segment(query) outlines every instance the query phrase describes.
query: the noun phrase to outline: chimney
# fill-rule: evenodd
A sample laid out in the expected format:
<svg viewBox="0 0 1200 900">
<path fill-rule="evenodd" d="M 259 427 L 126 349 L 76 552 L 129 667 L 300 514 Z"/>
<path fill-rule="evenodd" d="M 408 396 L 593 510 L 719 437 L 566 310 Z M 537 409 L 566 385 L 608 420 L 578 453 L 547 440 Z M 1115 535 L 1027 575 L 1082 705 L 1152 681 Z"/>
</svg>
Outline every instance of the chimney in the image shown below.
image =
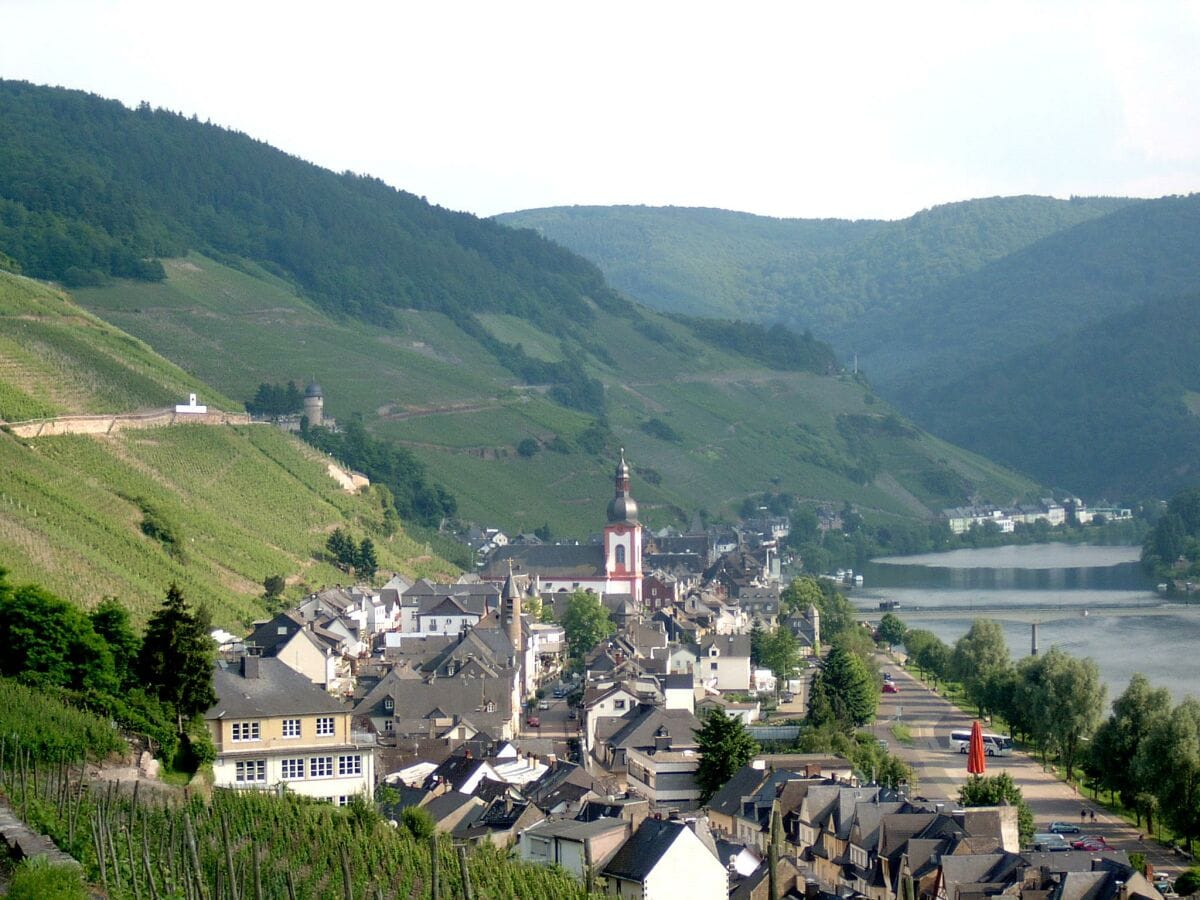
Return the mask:
<svg viewBox="0 0 1200 900">
<path fill-rule="evenodd" d="M 245 649 L 245 653 L 241 658 L 241 674 L 243 678 L 252 679 L 256 679 L 260 677 L 260 670 L 261 648 L 253 645 L 247 645 Z"/>
<path fill-rule="evenodd" d="M 806 879 L 804 887 L 804 895 L 807 900 L 815 900 L 819 896 L 820 888 L 819 882 L 813 879 Z"/>
</svg>

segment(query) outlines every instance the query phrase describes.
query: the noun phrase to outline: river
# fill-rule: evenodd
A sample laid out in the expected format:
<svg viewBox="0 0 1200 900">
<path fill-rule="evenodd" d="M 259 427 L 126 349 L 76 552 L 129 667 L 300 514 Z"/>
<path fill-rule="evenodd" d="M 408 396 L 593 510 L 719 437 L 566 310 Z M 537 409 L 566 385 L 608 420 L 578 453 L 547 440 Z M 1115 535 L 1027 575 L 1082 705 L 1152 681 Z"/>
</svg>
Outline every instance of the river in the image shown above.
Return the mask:
<svg viewBox="0 0 1200 900">
<path fill-rule="evenodd" d="M 1132 674 L 1139 671 L 1178 699 L 1200 693 L 1200 606 L 1169 603 L 1155 592 L 1138 567 L 1139 548 L 1046 544 L 965 550 L 872 560 L 863 573 L 866 586 L 851 592 L 850 599 L 859 609 L 877 619 L 881 600 L 899 601 L 897 613 L 910 628 L 928 629 L 950 645 L 966 632 L 975 618 L 991 618 L 1001 623 L 1015 660 L 1031 653 L 1031 625 L 1037 622 L 1039 650 L 1057 646 L 1076 656 L 1094 658 L 1111 699 L 1124 691 Z"/>
</svg>

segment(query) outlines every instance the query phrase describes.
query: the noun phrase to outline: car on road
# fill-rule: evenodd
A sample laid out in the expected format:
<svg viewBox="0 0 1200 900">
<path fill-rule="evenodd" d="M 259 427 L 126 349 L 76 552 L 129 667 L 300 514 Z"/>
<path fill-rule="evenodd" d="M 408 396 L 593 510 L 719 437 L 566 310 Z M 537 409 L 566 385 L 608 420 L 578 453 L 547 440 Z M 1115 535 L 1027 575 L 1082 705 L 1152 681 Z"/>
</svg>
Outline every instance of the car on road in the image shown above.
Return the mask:
<svg viewBox="0 0 1200 900">
<path fill-rule="evenodd" d="M 566 690 L 563 686 L 559 686 L 554 688 L 553 695 L 555 699 L 561 699 L 566 696 Z"/>
<path fill-rule="evenodd" d="M 893 677 L 890 672 L 883 672 L 883 678 L 884 682 L 893 682 Z"/>
<path fill-rule="evenodd" d="M 551 707 L 549 701 L 545 700 L 541 700 L 538 704 L 538 710 L 547 710 Z"/>
<path fill-rule="evenodd" d="M 1103 851 L 1113 849 L 1107 842 L 1103 836 L 1095 835 L 1090 835 L 1071 842 L 1071 847 L 1076 850 L 1097 851 Z"/>
<path fill-rule="evenodd" d="M 568 714 L 568 718 L 575 721 L 578 717 L 578 712 L 575 708 L 571 708 Z"/>
<path fill-rule="evenodd" d="M 888 681 L 883 684 L 883 693 L 899 693 L 899 687 L 893 682 Z"/>
<path fill-rule="evenodd" d="M 1050 824 L 1047 829 L 1048 833 L 1065 834 L 1077 834 L 1081 833 L 1081 827 L 1071 822 L 1057 821 Z"/>
<path fill-rule="evenodd" d="M 540 728 L 540 718 L 537 716 L 528 716 L 526 720 L 526 726 L 534 728 Z"/>
</svg>

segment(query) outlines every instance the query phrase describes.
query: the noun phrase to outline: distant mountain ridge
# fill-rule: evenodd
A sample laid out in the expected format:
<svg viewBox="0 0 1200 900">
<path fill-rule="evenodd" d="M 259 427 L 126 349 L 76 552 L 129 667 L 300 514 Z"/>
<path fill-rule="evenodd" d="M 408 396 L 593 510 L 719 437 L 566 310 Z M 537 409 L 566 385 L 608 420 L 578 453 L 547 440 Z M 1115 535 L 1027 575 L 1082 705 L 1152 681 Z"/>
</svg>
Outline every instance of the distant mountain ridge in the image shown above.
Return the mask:
<svg viewBox="0 0 1200 900">
<path fill-rule="evenodd" d="M 937 207 L 896 223 L 788 222 L 709 210 L 590 208 L 533 210 L 499 217 L 502 222 L 531 227 L 593 258 L 617 285 L 650 305 L 701 312 L 732 303 L 761 321 L 801 322 L 859 364 L 880 392 L 921 425 L 1066 490 L 1127 497 L 1172 494 L 1195 476 L 1186 460 L 1137 450 L 1149 438 L 1139 428 L 1169 429 L 1173 438 L 1190 433 L 1191 408 L 1180 393 L 1200 389 L 1186 365 L 1164 378 L 1147 375 L 1171 356 L 1140 356 L 1176 337 L 1162 309 L 1181 311 L 1200 294 L 1200 194 L 1147 200 L 1112 198 L 993 198 Z M 1065 399 L 1055 383 L 1038 375 L 1086 360 L 1105 360 L 1104 377 L 1059 379 L 1075 388 Z M 1141 414 L 1123 422 L 1115 411 L 1129 408 L 1131 386 L 1141 387 Z M 1095 440 L 1077 444 L 1081 420 Z M 657 290 L 664 282 L 683 286 L 673 294 Z M 1051 427 L 1052 422 L 1075 423 L 1075 429 Z M 814 250 L 814 231 L 827 242 Z M 1088 347 L 1087 340 L 1117 341 Z M 1191 334 L 1186 317 L 1180 334 Z"/>
</svg>

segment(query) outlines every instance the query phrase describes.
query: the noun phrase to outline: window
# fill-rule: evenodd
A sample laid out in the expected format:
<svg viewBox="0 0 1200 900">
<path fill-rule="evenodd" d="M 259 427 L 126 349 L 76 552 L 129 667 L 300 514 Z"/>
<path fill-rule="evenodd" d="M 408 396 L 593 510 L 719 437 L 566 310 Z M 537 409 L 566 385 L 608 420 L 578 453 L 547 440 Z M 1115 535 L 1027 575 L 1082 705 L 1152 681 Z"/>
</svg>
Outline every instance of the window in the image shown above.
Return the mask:
<svg viewBox="0 0 1200 900">
<path fill-rule="evenodd" d="M 235 742 L 250 741 L 256 741 L 260 739 L 260 723 L 256 721 L 249 722 L 232 722 L 232 740 Z"/>
<path fill-rule="evenodd" d="M 390 712 L 394 709 L 394 699 L 390 696 L 384 698 L 383 703 L 383 707 L 385 711 Z"/>
<path fill-rule="evenodd" d="M 624 545 L 619 545 L 616 547 L 615 554 L 616 564 L 623 567 L 626 563 L 626 549 Z"/>
<path fill-rule="evenodd" d="M 717 671 L 719 668 L 719 664 L 716 662 L 711 662 L 710 665 L 710 670 L 713 671 Z"/>
<path fill-rule="evenodd" d="M 291 780 L 302 779 L 304 776 L 304 760 L 300 758 L 286 759 L 281 760 L 281 777 L 285 780 Z"/>
<path fill-rule="evenodd" d="M 284 719 L 282 723 L 282 736 L 285 738 L 299 738 L 301 735 L 301 719 Z"/>
<path fill-rule="evenodd" d="M 622 699 L 615 699 L 614 702 L 614 710 L 625 710 L 626 706 L 626 700 Z"/>
<path fill-rule="evenodd" d="M 347 795 L 340 795 L 336 798 L 330 798 L 335 802 L 337 806 L 342 807 L 348 806 L 351 798 Z"/>
<path fill-rule="evenodd" d="M 361 755 L 353 754 L 355 755 L 345 755 L 339 756 L 338 771 L 339 776 L 362 775 Z"/>
<path fill-rule="evenodd" d="M 328 717 L 318 717 L 316 720 L 316 736 L 332 736 L 334 733 L 334 718 L 330 716 Z"/>
<path fill-rule="evenodd" d="M 394 732 L 394 721 L 391 719 L 386 719 L 384 725 L 385 733 L 390 734 Z"/>
<path fill-rule="evenodd" d="M 331 777 L 333 773 L 333 756 L 325 756 L 323 757 L 312 757 L 310 760 L 310 778 L 320 778 Z"/>
<path fill-rule="evenodd" d="M 266 760 L 247 760 L 237 762 L 235 766 L 235 782 L 240 783 L 260 783 L 266 781 Z"/>
</svg>

